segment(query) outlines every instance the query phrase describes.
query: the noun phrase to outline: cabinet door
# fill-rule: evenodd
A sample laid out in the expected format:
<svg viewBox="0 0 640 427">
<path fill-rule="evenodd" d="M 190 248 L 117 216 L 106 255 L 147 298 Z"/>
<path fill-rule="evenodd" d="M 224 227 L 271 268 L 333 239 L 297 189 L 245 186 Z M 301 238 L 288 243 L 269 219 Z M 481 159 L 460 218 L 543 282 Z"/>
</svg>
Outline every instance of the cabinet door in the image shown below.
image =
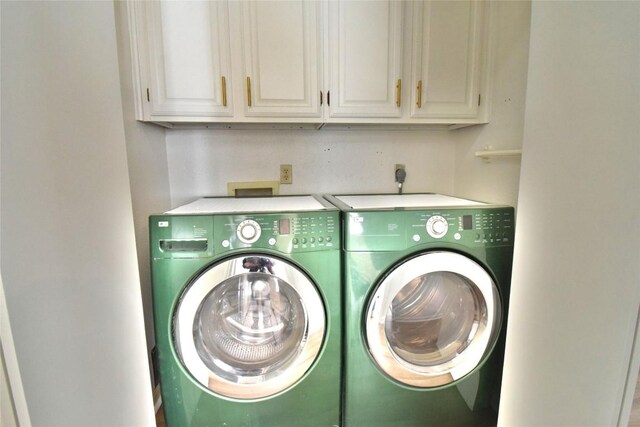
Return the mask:
<svg viewBox="0 0 640 427">
<path fill-rule="evenodd" d="M 329 2 L 329 28 L 330 92 L 329 113 L 330 117 L 399 117 L 401 112 L 402 45 L 403 1 L 361 1 L 337 0 Z"/>
<path fill-rule="evenodd" d="M 479 92 L 481 63 L 483 2 L 477 1 L 436 1 L 414 2 L 414 19 L 412 55 L 412 118 L 435 118 L 452 119 L 477 117 L 479 109 Z"/>
<path fill-rule="evenodd" d="M 320 94 L 322 72 L 320 2 L 314 1 L 246 1 L 242 6 L 243 39 L 242 43 L 244 54 L 245 114 L 249 116 L 302 117 L 321 117 Z"/>
<path fill-rule="evenodd" d="M 230 116 L 232 112 L 229 67 L 228 9 L 226 1 L 207 2 L 203 1 L 157 1 L 145 2 L 149 55 L 149 76 L 147 97 L 150 108 L 148 120 L 160 116 L 189 116 L 193 117 Z"/>
</svg>

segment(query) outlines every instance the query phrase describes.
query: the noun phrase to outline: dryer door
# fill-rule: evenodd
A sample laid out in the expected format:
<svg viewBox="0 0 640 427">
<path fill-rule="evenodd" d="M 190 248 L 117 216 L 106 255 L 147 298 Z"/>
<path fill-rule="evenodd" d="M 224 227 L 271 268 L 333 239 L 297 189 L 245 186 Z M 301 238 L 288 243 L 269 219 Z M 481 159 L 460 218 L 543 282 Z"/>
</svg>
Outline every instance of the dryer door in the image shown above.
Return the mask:
<svg viewBox="0 0 640 427">
<path fill-rule="evenodd" d="M 299 268 L 283 259 L 257 254 L 232 258 L 213 265 L 196 278 L 185 290 L 177 306 L 174 317 L 174 345 L 185 367 L 198 382 L 210 390 L 223 396 L 242 399 L 256 399 L 273 395 L 291 386 L 305 374 L 317 357 L 322 345 L 325 332 L 325 307 L 315 285 Z"/>
<path fill-rule="evenodd" d="M 501 306 L 497 288 L 487 271 L 471 259 L 453 252 L 429 252 L 410 259 L 396 267 L 380 282 L 369 301 L 366 313 L 365 325 L 367 342 L 370 353 L 380 369 L 392 378 L 407 385 L 419 387 L 438 387 L 455 381 L 471 372 L 488 356 L 496 341 L 501 325 Z"/>
</svg>

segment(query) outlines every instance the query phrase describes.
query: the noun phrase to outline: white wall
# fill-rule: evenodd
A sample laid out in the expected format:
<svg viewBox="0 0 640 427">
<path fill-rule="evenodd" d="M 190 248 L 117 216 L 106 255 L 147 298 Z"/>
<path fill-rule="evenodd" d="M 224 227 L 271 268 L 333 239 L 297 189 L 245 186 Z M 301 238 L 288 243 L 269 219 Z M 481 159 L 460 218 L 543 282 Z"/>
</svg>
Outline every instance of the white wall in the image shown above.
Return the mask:
<svg viewBox="0 0 640 427">
<path fill-rule="evenodd" d="M 455 194 L 462 197 L 506 204 L 516 206 L 517 202 L 520 161 L 520 157 L 493 158 L 489 163 L 475 157 L 475 153 L 490 145 L 495 150 L 521 148 L 524 123 L 524 112 L 527 76 L 527 64 L 529 48 L 530 1 L 497 1 L 492 3 L 492 7 L 495 11 L 492 27 L 496 34 L 493 76 L 493 93 L 491 109 L 491 121 L 487 125 L 462 129 L 457 132 L 456 141 L 454 190 Z"/>
<path fill-rule="evenodd" d="M 0 3 L 2 18 L 2 57 L 1 264 L 8 310 L 32 425 L 88 426 L 93 425 L 154 425 L 136 257 L 117 60 L 113 3 L 107 2 L 4 2 Z"/>
<path fill-rule="evenodd" d="M 227 182 L 266 180 L 279 180 L 279 164 L 293 164 L 293 184 L 280 186 L 280 194 L 368 192 L 397 192 L 394 173 L 396 163 L 406 164 L 407 175 L 404 192 L 429 191 L 451 193 L 453 189 L 454 148 L 448 131 L 370 131 L 302 130 L 296 131 L 274 130 L 270 131 L 238 130 L 221 131 L 191 130 L 167 131 L 167 144 L 172 202 L 177 205 L 205 195 L 227 195 Z"/>
<path fill-rule="evenodd" d="M 532 8 L 531 41 L 522 166 L 516 235 L 515 259 L 500 420 L 502 426 L 583 426 L 626 425 L 624 418 L 619 421 L 640 299 L 640 143 L 640 2 L 572 2 L 534 2 Z M 631 372 L 632 382 L 638 372 Z"/>
</svg>

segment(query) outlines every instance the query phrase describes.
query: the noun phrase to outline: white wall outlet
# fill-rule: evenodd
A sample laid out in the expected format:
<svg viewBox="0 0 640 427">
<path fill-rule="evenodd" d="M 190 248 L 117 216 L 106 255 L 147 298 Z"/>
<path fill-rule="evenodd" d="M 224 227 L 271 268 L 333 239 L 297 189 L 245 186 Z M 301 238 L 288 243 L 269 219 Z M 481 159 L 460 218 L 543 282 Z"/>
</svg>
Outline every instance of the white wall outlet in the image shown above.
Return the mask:
<svg viewBox="0 0 640 427">
<path fill-rule="evenodd" d="M 281 164 L 280 167 L 280 184 L 292 184 L 292 165 L 290 164 Z"/>
</svg>

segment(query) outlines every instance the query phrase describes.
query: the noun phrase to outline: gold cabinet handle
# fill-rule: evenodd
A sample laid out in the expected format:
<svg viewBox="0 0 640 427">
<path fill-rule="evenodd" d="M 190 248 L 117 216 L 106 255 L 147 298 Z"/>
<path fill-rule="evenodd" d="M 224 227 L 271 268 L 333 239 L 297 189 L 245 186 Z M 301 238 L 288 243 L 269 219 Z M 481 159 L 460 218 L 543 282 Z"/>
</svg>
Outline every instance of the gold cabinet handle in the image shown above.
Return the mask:
<svg viewBox="0 0 640 427">
<path fill-rule="evenodd" d="M 418 108 L 421 108 L 422 102 L 422 81 L 421 79 L 418 83 L 417 88 L 417 103 L 416 103 Z"/>
<path fill-rule="evenodd" d="M 251 107 L 252 105 L 251 90 L 251 81 L 250 77 L 247 77 L 246 79 L 247 91 L 247 99 L 248 107 Z"/>
<path fill-rule="evenodd" d="M 222 102 L 223 106 L 227 107 L 227 95 L 226 82 L 226 78 L 225 76 L 221 76 L 222 96 Z"/>
<path fill-rule="evenodd" d="M 399 79 L 397 80 L 396 89 L 396 106 L 399 107 L 401 106 L 401 79 Z"/>
</svg>

